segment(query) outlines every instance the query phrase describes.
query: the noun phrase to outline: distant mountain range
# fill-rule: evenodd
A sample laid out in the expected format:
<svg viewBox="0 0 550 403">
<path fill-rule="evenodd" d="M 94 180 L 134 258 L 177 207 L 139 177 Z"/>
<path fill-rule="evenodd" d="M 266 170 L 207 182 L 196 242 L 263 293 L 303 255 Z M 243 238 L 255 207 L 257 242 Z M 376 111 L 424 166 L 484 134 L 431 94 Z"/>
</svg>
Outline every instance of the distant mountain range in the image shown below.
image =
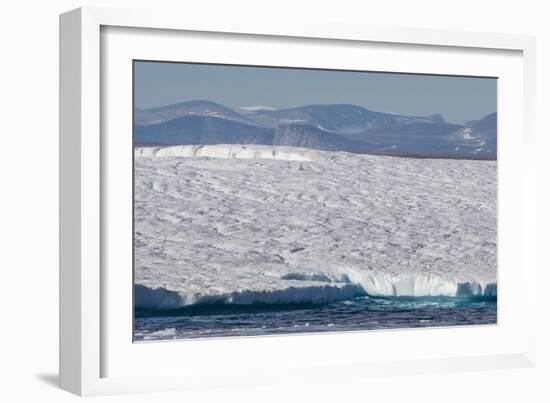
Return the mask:
<svg viewBox="0 0 550 403">
<path fill-rule="evenodd" d="M 258 144 L 296 146 L 316 149 L 403 156 L 449 158 L 496 159 L 497 141 L 497 127 L 496 112 L 479 120 L 460 125 L 448 123 L 439 115 L 425 116 L 408 116 L 372 111 L 362 107 L 348 104 L 316 105 L 279 109 L 256 107 L 243 108 L 242 114 L 215 102 L 197 100 L 151 109 L 135 109 L 134 114 L 134 140 L 136 145 L 215 144 Z"/>
</svg>

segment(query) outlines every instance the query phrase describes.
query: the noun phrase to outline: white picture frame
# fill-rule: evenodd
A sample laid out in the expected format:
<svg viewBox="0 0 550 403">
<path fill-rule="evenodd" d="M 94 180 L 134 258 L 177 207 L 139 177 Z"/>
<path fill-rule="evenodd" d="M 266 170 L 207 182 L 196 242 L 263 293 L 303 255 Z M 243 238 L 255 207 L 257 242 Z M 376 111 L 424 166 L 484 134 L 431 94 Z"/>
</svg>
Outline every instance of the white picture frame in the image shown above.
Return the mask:
<svg viewBox="0 0 550 403">
<path fill-rule="evenodd" d="M 535 40 L 530 36 L 374 27 L 307 21 L 299 25 L 282 25 L 278 21 L 237 19 L 209 20 L 157 11 L 82 8 L 60 15 L 60 385 L 64 389 L 80 395 L 106 394 L 237 385 L 242 386 L 273 382 L 293 382 L 293 377 L 316 380 L 364 376 L 383 373 L 391 375 L 415 373 L 533 366 L 535 358 L 535 318 L 524 313 L 535 312 L 535 267 L 532 237 L 535 231 L 534 194 L 534 146 Z M 169 343 L 157 343 L 156 347 L 136 346 L 113 323 L 126 323 L 122 316 L 131 314 L 124 304 L 114 310 L 111 295 L 117 292 L 118 280 L 109 276 L 110 249 L 104 232 L 113 216 L 108 214 L 110 182 L 120 168 L 109 162 L 107 147 L 117 147 L 104 137 L 110 128 L 108 107 L 120 108 L 114 101 L 122 90 L 104 77 L 105 59 L 111 54 L 103 49 L 117 44 L 101 35 L 111 27 L 124 31 L 123 36 L 134 35 L 132 30 L 145 29 L 143 36 L 154 32 L 160 47 L 169 55 L 171 44 L 178 40 L 178 34 L 192 33 L 195 38 L 214 33 L 218 41 L 232 37 L 253 38 L 255 42 L 269 41 L 283 44 L 290 40 L 305 46 L 316 40 L 323 46 L 375 44 L 379 48 L 394 46 L 398 51 L 407 47 L 426 54 L 425 64 L 438 68 L 430 51 L 447 52 L 460 59 L 462 51 L 478 55 L 510 54 L 509 70 L 502 70 L 510 89 L 518 98 L 513 105 L 499 104 L 499 132 L 509 133 L 503 145 L 499 136 L 499 180 L 510 180 L 510 193 L 499 194 L 499 244 L 508 245 L 518 241 L 516 251 L 499 249 L 499 263 L 503 261 L 501 253 L 518 267 L 520 290 L 505 286 L 511 269 L 499 273 L 499 326 L 485 329 L 429 329 L 391 332 L 393 336 L 386 336 L 384 332 L 357 332 L 347 335 L 336 334 L 250 338 Z M 368 349 L 347 361 L 330 352 L 319 358 L 314 351 L 321 344 L 330 348 L 344 344 L 342 350 L 377 343 L 378 356 Z M 501 316 L 510 307 L 501 302 L 501 293 L 522 299 L 511 318 Z M 517 117 L 502 120 L 500 108 L 509 111 L 519 104 L 522 108 Z M 160 370 L 132 371 L 135 361 Z M 384 340 L 389 337 L 401 347 L 392 352 Z M 419 345 L 417 354 L 406 354 L 406 344 Z M 461 348 L 444 347 L 452 340 L 464 340 Z M 168 361 L 168 356 L 186 357 L 186 361 Z M 506 168 L 514 163 L 514 173 Z M 506 207 L 506 217 L 500 211 Z"/>
</svg>

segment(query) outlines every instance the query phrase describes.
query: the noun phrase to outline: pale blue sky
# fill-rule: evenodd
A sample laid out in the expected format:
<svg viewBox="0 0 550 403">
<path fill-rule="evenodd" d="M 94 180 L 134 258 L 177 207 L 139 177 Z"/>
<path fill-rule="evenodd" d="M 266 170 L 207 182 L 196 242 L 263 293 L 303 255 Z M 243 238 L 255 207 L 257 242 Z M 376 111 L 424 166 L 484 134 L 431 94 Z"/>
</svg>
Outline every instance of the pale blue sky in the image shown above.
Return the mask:
<svg viewBox="0 0 550 403">
<path fill-rule="evenodd" d="M 345 72 L 341 71 L 218 65 L 156 62 L 135 62 L 135 108 L 147 108 L 200 99 L 213 101 L 238 111 L 238 107 L 259 105 L 279 108 L 318 104 L 342 103 L 359 105 L 371 110 L 408 115 L 429 115 L 440 113 L 447 121 L 460 123 L 480 118 L 497 110 L 497 80 L 493 78 L 481 78 L 365 72 Z"/>
</svg>

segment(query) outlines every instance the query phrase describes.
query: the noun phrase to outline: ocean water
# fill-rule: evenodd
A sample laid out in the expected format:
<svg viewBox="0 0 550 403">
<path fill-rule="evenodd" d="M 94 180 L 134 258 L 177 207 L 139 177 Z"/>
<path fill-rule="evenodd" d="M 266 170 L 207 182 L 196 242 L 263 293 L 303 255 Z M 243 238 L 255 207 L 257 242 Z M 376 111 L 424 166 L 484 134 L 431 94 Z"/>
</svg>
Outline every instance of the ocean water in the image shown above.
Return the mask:
<svg viewBox="0 0 550 403">
<path fill-rule="evenodd" d="M 402 329 L 411 328 L 497 324 L 497 299 L 479 299 L 447 297 L 403 297 L 381 298 L 361 297 L 329 304 L 299 304 L 279 305 L 267 304 L 245 305 L 218 304 L 195 306 L 165 311 L 151 311 L 139 310 L 135 311 L 134 330 L 134 341 L 147 341 L 220 337 L 253 336 L 302 333 L 334 332 L 385 329 Z"/>
</svg>

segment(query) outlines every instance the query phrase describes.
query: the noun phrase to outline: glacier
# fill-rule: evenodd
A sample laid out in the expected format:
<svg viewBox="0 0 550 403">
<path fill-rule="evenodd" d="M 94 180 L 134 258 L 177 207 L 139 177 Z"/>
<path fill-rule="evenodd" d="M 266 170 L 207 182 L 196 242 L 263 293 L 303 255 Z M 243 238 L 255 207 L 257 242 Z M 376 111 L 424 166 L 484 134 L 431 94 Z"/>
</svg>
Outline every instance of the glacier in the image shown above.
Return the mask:
<svg viewBox="0 0 550 403">
<path fill-rule="evenodd" d="M 306 148 L 233 144 L 229 145 L 191 145 L 156 147 L 136 147 L 135 152 L 135 226 L 134 230 L 135 304 L 137 309 L 170 309 L 203 304 L 258 304 L 327 303 L 358 297 L 497 297 L 496 191 L 496 161 L 486 161 L 400 158 L 314 150 Z"/>
</svg>

